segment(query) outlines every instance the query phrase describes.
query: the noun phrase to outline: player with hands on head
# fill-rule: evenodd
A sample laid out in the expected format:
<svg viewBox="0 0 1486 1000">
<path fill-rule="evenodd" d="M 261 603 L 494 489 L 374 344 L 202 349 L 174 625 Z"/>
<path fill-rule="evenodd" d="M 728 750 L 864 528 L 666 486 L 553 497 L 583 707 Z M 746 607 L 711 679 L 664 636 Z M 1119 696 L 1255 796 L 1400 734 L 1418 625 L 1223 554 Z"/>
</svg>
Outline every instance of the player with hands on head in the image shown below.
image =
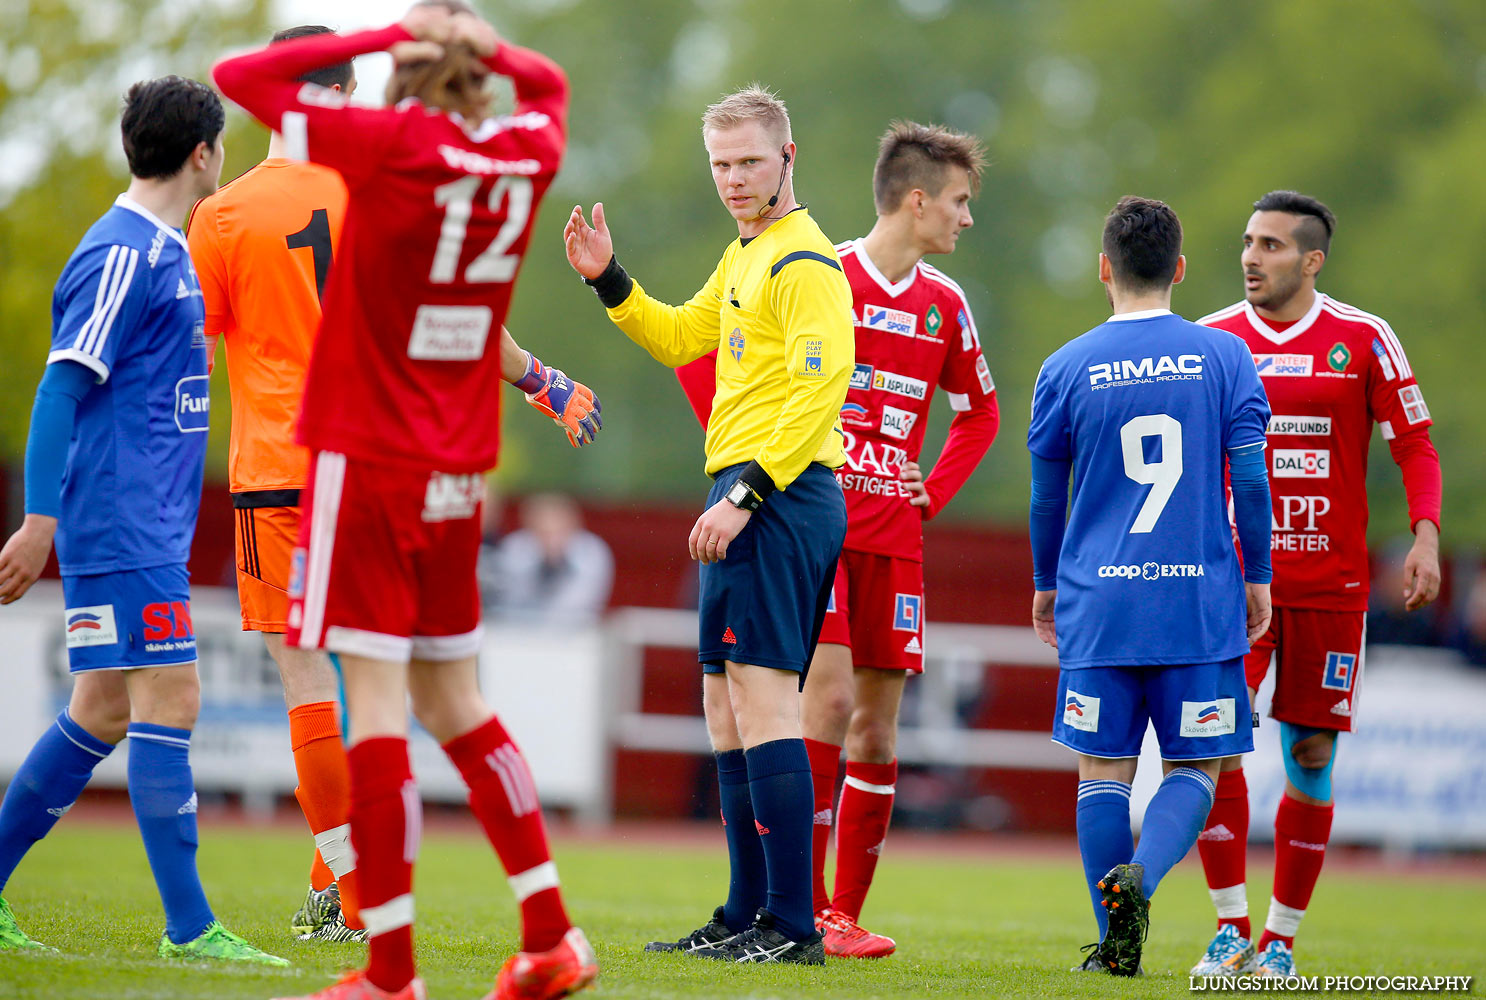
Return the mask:
<svg viewBox="0 0 1486 1000">
<path fill-rule="evenodd" d="M 969 477 L 995 437 L 1000 420 L 995 390 L 967 299 L 958 285 L 924 260 L 926 254 L 953 252 L 960 234 L 973 223 L 968 203 L 978 189 L 984 156 L 978 139 L 940 126 L 895 120 L 881 138 L 873 183 L 878 219 L 868 236 L 836 246 L 852 291 L 856 344 L 855 371 L 841 413 L 847 463 L 837 472 L 847 501 L 848 531 L 820 639 L 803 694 L 802 719 L 814 790 L 813 907 L 828 957 L 882 957 L 896 950 L 894 939 L 864 930 L 858 922 L 889 827 L 897 777 L 896 740 L 899 708 L 907 676 L 923 671 L 923 522 L 937 515 Z M 944 389 L 956 416 L 927 483 L 918 463 L 936 385 Z M 676 371 L 702 426 L 707 425 L 716 384 L 716 351 Z M 824 865 L 833 824 L 837 831 L 835 892 L 825 888 Z M 835 793 L 842 746 L 846 749 L 846 778 L 838 808 Z"/>
<path fill-rule="evenodd" d="M 731 875 L 728 899 L 705 925 L 676 942 L 652 942 L 648 951 L 679 951 L 739 962 L 824 963 L 824 944 L 814 925 L 810 889 L 812 788 L 799 714 L 799 690 L 818 636 L 846 526 L 845 500 L 832 471 L 846 461 L 838 416 L 854 361 L 849 289 L 833 247 L 794 196 L 792 169 L 796 153 L 786 108 L 773 94 L 756 85 L 723 98 L 703 114 L 703 137 L 719 198 L 739 228 L 707 283 L 683 306 L 670 306 L 649 296 L 617 263 L 603 205 L 594 204 L 592 225 L 575 206 L 563 233 L 569 263 L 594 289 L 616 326 L 659 361 L 675 369 L 721 347 L 705 450 L 712 491 L 686 542 L 699 566 L 699 660 L 703 665 L 703 705 L 718 772 Z"/>
<path fill-rule="evenodd" d="M 401 24 L 349 35 L 308 37 L 222 61 L 213 72 L 222 92 L 289 139 L 291 153 L 338 169 L 349 191 L 344 238 L 324 292 L 324 316 L 306 382 L 298 438 L 313 455 L 291 597 L 288 642 L 338 653 L 343 669 L 349 721 L 350 819 L 368 938 L 368 965 L 315 995 L 318 1000 L 422 1000 L 425 991 L 414 962 L 412 868 L 420 837 L 421 809 L 409 762 L 407 705 L 442 747 L 470 789 L 470 804 L 503 864 L 521 912 L 521 951 L 502 964 L 489 1000 L 547 1000 L 581 989 L 597 976 L 597 963 L 583 933 L 567 917 L 530 768 L 479 690 L 476 656 L 482 645 L 476 566 L 486 471 L 497 463 L 500 381 L 511 380 L 578 445 L 597 431 L 596 404 L 569 379 L 522 352 L 502 327 L 530 233 L 533 213 L 557 171 L 566 141 L 568 84 L 560 68 L 545 56 L 498 38 L 462 0 L 431 0 L 413 6 Z M 395 56 L 385 109 L 359 107 L 296 81 L 305 71 L 385 49 Z M 514 82 L 515 114 L 494 118 L 486 83 L 494 73 Z"/>
<path fill-rule="evenodd" d="M 1252 749 L 1252 722 L 1243 677 L 1243 657 L 1270 619 L 1270 518 L 1264 432 L 1271 413 L 1253 361 L 1239 339 L 1181 319 L 1170 310 L 1173 286 L 1185 276 L 1181 226 L 1173 210 L 1158 201 L 1126 196 L 1106 217 L 1098 271 L 1114 311 L 1109 320 L 1053 352 L 1038 375 L 1028 436 L 1033 475 L 1029 520 L 1034 568 L 1033 622 L 1038 635 L 1058 649 L 1061 676 L 1052 739 L 1078 754 L 1077 831 L 1082 862 L 1100 934 L 1078 971 L 1138 975 L 1150 900 L 1167 872 L 1191 849 L 1211 807 L 1220 758 Z M 1139 849 L 1132 842 L 1129 796 L 1147 724 L 1156 730 L 1165 776 L 1145 812 Z M 1231 483 L 1235 527 L 1229 527 L 1224 467 Z M 1241 571 L 1232 538 L 1235 530 L 1243 554 Z"/>
<path fill-rule="evenodd" d="M 1402 475 L 1414 541 L 1405 562 L 1404 599 L 1409 611 L 1434 601 L 1440 586 L 1439 542 L 1443 473 L 1428 431 L 1433 421 L 1402 344 L 1386 320 L 1317 291 L 1317 279 L 1328 258 L 1336 218 L 1322 202 L 1296 191 L 1272 191 L 1255 203 L 1244 233 L 1240 261 L 1245 283 L 1245 299 L 1198 321 L 1239 336 L 1248 346 L 1275 411 L 1267 431 L 1272 467 L 1275 618 L 1245 660 L 1251 699 L 1273 664 L 1276 675 L 1271 711 L 1279 730 L 1286 783 L 1275 817 L 1275 874 L 1263 935 L 1253 943 L 1245 887 L 1250 798 L 1240 756 L 1224 759 L 1213 809 L 1198 844 L 1219 927 L 1192 975 L 1237 975 L 1253 971 L 1273 978 L 1295 975 L 1294 940 L 1322 868 L 1334 814 L 1331 774 L 1340 734 L 1352 731 L 1357 717 L 1365 654 L 1365 621 L 1370 583 L 1366 481 L 1369 445 L 1376 422 Z"/>
<path fill-rule="evenodd" d="M 52 343 L 32 414 L 25 461 L 25 522 L 0 551 L 0 604 L 21 599 L 40 574 L 55 537 L 65 607 L 67 657 L 75 681 L 68 704 L 29 752 L 0 802 L 0 890 L 29 849 L 68 811 L 101 761 L 128 736 L 128 791 L 166 919 L 156 953 L 162 958 L 289 965 L 226 930 L 213 914 L 197 872 L 197 803 L 188 751 L 200 704 L 196 641 L 191 619 L 187 561 L 199 510 L 210 404 L 200 288 L 180 226 L 192 204 L 216 190 L 224 158 L 224 110 L 214 91 L 200 82 L 173 76 L 134 84 L 125 96 L 121 128 L 130 186 L 88 231 L 64 267 L 54 294 Z M 0 899 L 0 949 L 43 948 L 22 932 L 4 899 Z"/>
</svg>

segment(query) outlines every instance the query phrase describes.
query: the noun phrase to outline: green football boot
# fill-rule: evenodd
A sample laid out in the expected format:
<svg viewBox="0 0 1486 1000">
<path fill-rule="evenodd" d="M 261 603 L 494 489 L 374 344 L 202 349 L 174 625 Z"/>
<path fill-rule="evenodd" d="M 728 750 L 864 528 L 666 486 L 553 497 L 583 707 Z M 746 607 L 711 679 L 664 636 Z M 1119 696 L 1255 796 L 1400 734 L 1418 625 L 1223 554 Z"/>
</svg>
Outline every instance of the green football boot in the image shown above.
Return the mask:
<svg viewBox="0 0 1486 1000">
<path fill-rule="evenodd" d="M 279 967 L 288 967 L 291 963 L 283 958 L 264 952 L 228 930 L 218 921 L 213 921 L 201 935 L 191 941 L 181 944 L 172 943 L 164 933 L 157 951 L 160 958 L 190 960 L 214 960 L 246 962 Z"/>
<path fill-rule="evenodd" d="M 56 949 L 30 938 L 20 929 L 8 904 L 4 899 L 0 897 L 0 950 L 30 950 L 55 951 Z"/>
</svg>

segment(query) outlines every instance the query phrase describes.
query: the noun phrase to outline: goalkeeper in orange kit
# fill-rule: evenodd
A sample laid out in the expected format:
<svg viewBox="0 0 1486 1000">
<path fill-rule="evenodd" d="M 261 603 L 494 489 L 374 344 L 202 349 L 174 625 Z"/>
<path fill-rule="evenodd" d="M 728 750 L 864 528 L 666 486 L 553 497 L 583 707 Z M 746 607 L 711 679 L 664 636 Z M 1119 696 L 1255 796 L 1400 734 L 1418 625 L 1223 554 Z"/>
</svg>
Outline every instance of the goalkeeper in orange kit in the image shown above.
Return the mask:
<svg viewBox="0 0 1486 1000">
<path fill-rule="evenodd" d="M 285 646 L 291 555 L 299 535 L 301 493 L 307 482 L 308 454 L 293 438 L 307 370 L 321 316 L 320 301 L 338 246 L 349 194 L 335 169 L 292 158 L 284 136 L 272 134 L 266 159 L 198 205 L 189 224 L 189 243 L 205 301 L 207 337 L 225 343 L 232 407 L 229 479 L 236 516 L 237 578 L 244 630 L 261 632 L 283 680 L 299 786 L 295 791 L 317 843 L 309 893 L 290 925 L 301 939 L 342 941 L 366 939 L 359 916 L 355 858 L 348 835 L 349 785 L 335 670 L 324 652 Z M 559 423 L 575 447 L 592 440 L 601 425 L 594 393 L 522 350 L 502 327 L 500 349 L 502 377 L 524 391 L 530 404 Z M 353 66 L 348 62 L 307 73 L 304 82 L 348 94 L 356 88 Z M 322 26 L 301 26 L 276 33 L 274 42 L 331 32 Z"/>
</svg>

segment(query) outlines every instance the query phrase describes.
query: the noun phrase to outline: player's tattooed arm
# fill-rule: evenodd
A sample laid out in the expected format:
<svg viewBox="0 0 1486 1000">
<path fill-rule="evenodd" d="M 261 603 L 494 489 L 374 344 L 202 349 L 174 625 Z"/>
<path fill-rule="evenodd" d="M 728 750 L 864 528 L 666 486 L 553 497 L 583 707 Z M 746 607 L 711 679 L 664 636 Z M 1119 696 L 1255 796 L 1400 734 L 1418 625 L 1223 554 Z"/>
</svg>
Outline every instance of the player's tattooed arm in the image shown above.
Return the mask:
<svg viewBox="0 0 1486 1000">
<path fill-rule="evenodd" d="M 1057 590 L 1034 591 L 1032 614 L 1032 623 L 1038 638 L 1055 649 L 1058 648 L 1054 616 Z"/>
<path fill-rule="evenodd" d="M 1439 530 L 1433 521 L 1422 519 L 1415 524 L 1416 538 L 1404 562 L 1404 597 L 1406 610 L 1412 611 L 1429 604 L 1438 596 L 1441 582 L 1441 574 L 1439 558 Z"/>
<path fill-rule="evenodd" d="M 1268 630 L 1272 615 L 1272 607 L 1269 583 L 1256 583 L 1244 582 L 1247 610 L 1246 631 L 1249 644 L 1251 648 Z"/>
</svg>

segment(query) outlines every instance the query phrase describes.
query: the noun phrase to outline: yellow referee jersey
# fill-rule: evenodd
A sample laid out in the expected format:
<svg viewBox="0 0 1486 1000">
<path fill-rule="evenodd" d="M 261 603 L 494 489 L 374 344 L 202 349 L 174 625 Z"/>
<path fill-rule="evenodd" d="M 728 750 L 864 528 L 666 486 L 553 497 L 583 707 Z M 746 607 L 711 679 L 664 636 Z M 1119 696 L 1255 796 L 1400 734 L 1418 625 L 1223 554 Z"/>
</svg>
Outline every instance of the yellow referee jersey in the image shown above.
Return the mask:
<svg viewBox="0 0 1486 1000">
<path fill-rule="evenodd" d="M 706 284 L 685 304 L 674 307 L 650 297 L 637 282 L 624 302 L 608 311 L 611 321 L 660 362 L 675 368 L 718 348 L 717 388 L 705 443 L 707 474 L 755 459 L 780 489 L 787 488 L 812 461 L 837 469 L 845 460 L 839 415 L 854 365 L 854 337 L 851 291 L 832 245 L 802 207 L 781 218 L 754 239 L 732 241 Z"/>
</svg>

